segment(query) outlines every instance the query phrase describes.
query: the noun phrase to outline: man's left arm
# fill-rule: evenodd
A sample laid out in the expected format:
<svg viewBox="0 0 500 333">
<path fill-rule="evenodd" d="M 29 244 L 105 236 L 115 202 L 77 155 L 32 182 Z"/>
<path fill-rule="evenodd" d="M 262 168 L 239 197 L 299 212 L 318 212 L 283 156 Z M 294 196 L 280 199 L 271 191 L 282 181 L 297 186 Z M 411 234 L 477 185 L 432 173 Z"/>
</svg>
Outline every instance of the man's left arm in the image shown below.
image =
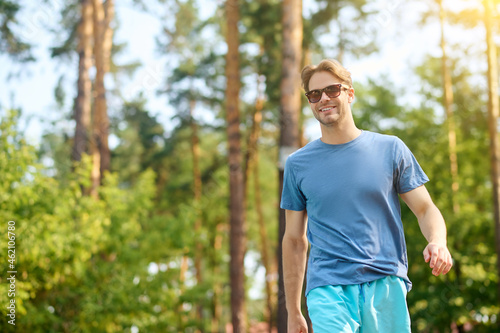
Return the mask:
<svg viewBox="0 0 500 333">
<path fill-rule="evenodd" d="M 423 252 L 425 262 L 428 262 L 432 269 L 432 274 L 436 276 L 448 273 L 453 265 L 451 255 L 447 247 L 447 234 L 445 222 L 443 217 L 439 210 L 433 202 L 425 186 L 423 185 L 400 195 L 403 200 L 409 207 L 416 216 L 421 230 L 428 243 Z"/>
</svg>

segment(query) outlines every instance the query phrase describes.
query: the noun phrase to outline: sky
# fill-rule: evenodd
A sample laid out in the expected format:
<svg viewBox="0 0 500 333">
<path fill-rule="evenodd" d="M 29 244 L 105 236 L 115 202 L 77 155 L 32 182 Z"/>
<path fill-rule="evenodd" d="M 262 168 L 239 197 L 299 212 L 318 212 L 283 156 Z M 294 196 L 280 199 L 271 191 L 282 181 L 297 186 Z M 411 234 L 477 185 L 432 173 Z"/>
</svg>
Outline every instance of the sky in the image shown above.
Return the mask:
<svg viewBox="0 0 500 333">
<path fill-rule="evenodd" d="M 18 34 L 26 41 L 34 45 L 33 53 L 36 59 L 34 63 L 18 64 L 4 55 L 0 55 L 0 106 L 2 110 L 20 107 L 23 113 L 23 122 L 26 138 L 34 144 L 38 143 L 45 128 L 49 131 L 54 126 L 65 129 L 75 125 L 70 121 L 62 121 L 61 113 L 69 114 L 75 93 L 78 65 L 76 57 L 70 60 L 51 59 L 49 48 L 57 44 L 56 37 L 64 38 L 64 34 L 46 33 L 50 29 L 57 30 L 57 23 L 60 19 L 59 10 L 63 0 L 49 0 L 46 6 L 39 6 L 37 0 L 22 1 L 24 6 L 19 18 Z M 140 61 L 142 65 L 132 78 L 126 80 L 122 90 L 125 96 L 135 96 L 141 92 L 149 101 L 148 105 L 167 121 L 173 111 L 165 99 L 156 97 L 156 91 L 165 79 L 165 60 L 158 57 L 155 38 L 161 30 L 161 20 L 154 15 L 142 12 L 129 1 L 116 1 L 116 16 L 119 22 L 119 27 L 114 38 L 116 42 L 127 42 L 127 48 L 115 61 L 120 64 Z M 63 110 L 58 110 L 54 96 L 54 90 L 61 75 L 64 75 L 64 86 L 67 94 Z M 106 80 L 107 87 L 113 86 L 112 80 Z M 111 99 L 109 103 L 114 106 Z"/>
<path fill-rule="evenodd" d="M 65 36 L 58 33 L 59 11 L 64 0 L 47 0 L 47 5 L 39 5 L 39 1 L 29 0 L 21 0 L 23 9 L 19 16 L 19 25 L 15 30 L 25 41 L 33 44 L 36 62 L 27 64 L 17 64 L 4 55 L 0 55 L 0 108 L 4 110 L 12 107 L 21 108 L 23 112 L 22 125 L 26 137 L 31 143 L 38 144 L 43 132 L 61 129 L 69 133 L 73 131 L 74 124 L 69 117 L 74 96 L 77 71 L 77 57 L 64 61 L 50 59 L 49 48 Z M 412 71 L 428 53 L 437 57 L 441 53 L 439 45 L 439 26 L 437 20 L 420 29 L 416 29 L 420 13 L 428 8 L 423 2 L 404 0 L 376 0 L 370 7 L 378 12 L 370 20 L 358 38 L 371 38 L 370 32 L 377 32 L 378 44 L 382 46 L 380 52 L 359 59 L 348 57 L 344 60 L 344 65 L 351 71 L 354 82 L 366 82 L 368 78 L 375 78 L 384 73 L 396 87 L 405 87 L 408 92 L 404 102 L 410 104 L 418 101 L 418 80 Z M 134 76 L 124 81 L 122 91 L 126 97 L 137 96 L 141 91 L 148 101 L 147 106 L 158 118 L 167 130 L 173 126 L 170 118 L 174 113 L 174 107 L 168 104 L 167 98 L 156 93 L 168 75 L 165 55 L 159 53 L 155 40 L 160 33 L 163 24 L 168 24 L 167 10 L 159 5 L 149 7 L 149 13 L 143 12 L 129 0 L 116 1 L 116 16 L 119 23 L 115 33 L 115 42 L 127 42 L 127 48 L 116 60 L 117 64 L 138 61 L 143 63 Z M 66 89 L 66 100 L 62 109 L 57 108 L 54 97 L 54 88 L 62 75 L 63 85 Z M 451 42 L 459 43 L 462 38 L 477 39 L 477 31 L 455 33 L 450 29 L 447 36 Z M 319 136 L 319 128 L 312 119 L 306 130 L 306 134 L 311 140 Z M 311 0 L 304 0 L 303 5 L 305 17 L 315 8 Z M 207 7 L 203 7 L 202 13 L 209 15 L 214 9 L 214 2 L 200 1 Z M 445 6 L 453 4 L 453 8 L 472 1 L 448 1 L 444 2 Z M 118 101 L 109 100 L 110 107 L 119 108 Z M 327 57 L 333 57 L 337 55 L 335 50 L 327 50 Z M 113 85 L 113 80 L 106 80 L 108 88 Z M 326 41 L 331 37 L 329 33 L 321 37 Z M 313 62 L 318 62 L 321 58 L 313 55 Z"/>
</svg>

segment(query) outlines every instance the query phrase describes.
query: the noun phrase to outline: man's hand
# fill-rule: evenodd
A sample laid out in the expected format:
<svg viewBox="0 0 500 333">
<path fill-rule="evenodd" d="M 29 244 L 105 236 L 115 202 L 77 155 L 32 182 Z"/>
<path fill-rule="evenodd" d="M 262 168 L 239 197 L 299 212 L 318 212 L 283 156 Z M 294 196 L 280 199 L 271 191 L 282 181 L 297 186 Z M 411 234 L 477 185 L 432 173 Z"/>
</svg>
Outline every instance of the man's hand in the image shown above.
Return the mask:
<svg viewBox="0 0 500 333">
<path fill-rule="evenodd" d="M 403 199 L 418 219 L 418 223 L 425 238 L 429 242 L 423 252 L 424 259 L 432 269 L 432 274 L 436 276 L 448 273 L 453 265 L 451 255 L 446 245 L 446 227 L 444 219 L 439 210 L 434 204 L 426 188 L 423 185 L 401 195 L 402 200 Z"/>
<path fill-rule="evenodd" d="M 429 243 L 424 250 L 423 254 L 425 262 L 429 263 L 430 268 L 432 268 L 432 274 L 437 276 L 448 273 L 453 265 L 451 255 L 448 249 L 445 245 L 434 243 Z"/>
<path fill-rule="evenodd" d="M 294 316 L 288 316 L 288 330 L 287 328 L 288 333 L 308 333 L 308 328 L 307 323 L 305 319 L 302 314 L 298 314 Z"/>
</svg>

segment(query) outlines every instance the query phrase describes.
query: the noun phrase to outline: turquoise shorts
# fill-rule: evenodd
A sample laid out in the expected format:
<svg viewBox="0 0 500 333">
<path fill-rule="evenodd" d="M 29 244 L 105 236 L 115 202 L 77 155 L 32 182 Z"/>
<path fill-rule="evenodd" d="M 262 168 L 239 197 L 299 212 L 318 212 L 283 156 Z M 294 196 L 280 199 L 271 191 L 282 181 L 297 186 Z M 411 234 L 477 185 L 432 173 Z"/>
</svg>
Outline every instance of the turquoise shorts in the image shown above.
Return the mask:
<svg viewBox="0 0 500 333">
<path fill-rule="evenodd" d="M 350 285 L 324 286 L 312 289 L 307 296 L 307 304 L 310 318 L 312 322 L 314 333 L 373 333 L 377 332 L 390 333 L 402 333 L 411 332 L 410 318 L 406 301 L 407 290 L 405 283 L 400 277 L 388 276 L 381 279 L 361 284 Z"/>
</svg>

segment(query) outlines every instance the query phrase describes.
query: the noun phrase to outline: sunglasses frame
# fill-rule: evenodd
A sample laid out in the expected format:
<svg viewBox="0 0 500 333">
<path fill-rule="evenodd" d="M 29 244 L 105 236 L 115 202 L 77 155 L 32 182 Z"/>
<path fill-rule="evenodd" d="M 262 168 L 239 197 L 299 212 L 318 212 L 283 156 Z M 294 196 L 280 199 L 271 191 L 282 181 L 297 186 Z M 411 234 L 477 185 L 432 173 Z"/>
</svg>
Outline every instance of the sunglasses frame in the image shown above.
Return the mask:
<svg viewBox="0 0 500 333">
<path fill-rule="evenodd" d="M 341 84 L 333 84 L 335 85 L 330 85 L 322 89 L 318 89 L 312 90 L 306 93 L 305 94 L 305 95 L 310 103 L 318 103 L 321 99 L 323 95 L 323 91 L 330 98 L 335 98 L 341 95 L 342 88 L 346 89 L 350 89 Z M 319 98 L 318 100 L 314 101 L 311 100 L 310 95 L 314 92 L 318 92 L 320 93 Z M 336 94 L 335 95 L 331 94 L 328 93 L 328 89 L 332 88 L 330 87 L 338 87 L 338 91 L 334 93 Z"/>
</svg>

